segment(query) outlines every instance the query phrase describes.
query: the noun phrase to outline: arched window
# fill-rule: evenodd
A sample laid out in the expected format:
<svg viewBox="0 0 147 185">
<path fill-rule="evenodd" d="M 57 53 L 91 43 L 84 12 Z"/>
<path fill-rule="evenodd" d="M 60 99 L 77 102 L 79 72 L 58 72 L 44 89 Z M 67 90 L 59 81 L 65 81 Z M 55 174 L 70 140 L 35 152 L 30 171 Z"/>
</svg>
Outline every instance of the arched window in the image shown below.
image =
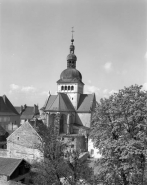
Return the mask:
<svg viewBox="0 0 147 185">
<path fill-rule="evenodd" d="M 61 90 L 64 90 L 64 86 L 61 86 Z"/>
<path fill-rule="evenodd" d="M 67 90 L 67 86 L 65 86 L 65 90 Z"/>
<path fill-rule="evenodd" d="M 70 90 L 70 86 L 68 86 L 68 90 Z"/>
<path fill-rule="evenodd" d="M 74 90 L 74 86 L 71 86 L 71 90 Z"/>
</svg>

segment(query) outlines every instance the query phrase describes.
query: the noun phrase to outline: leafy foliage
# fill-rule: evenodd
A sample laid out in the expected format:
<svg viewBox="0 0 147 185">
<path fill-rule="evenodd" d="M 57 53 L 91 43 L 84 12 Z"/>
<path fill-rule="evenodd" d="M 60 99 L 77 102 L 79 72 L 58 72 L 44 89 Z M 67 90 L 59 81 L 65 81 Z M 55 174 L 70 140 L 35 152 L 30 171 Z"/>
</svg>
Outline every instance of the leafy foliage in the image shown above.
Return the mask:
<svg viewBox="0 0 147 185">
<path fill-rule="evenodd" d="M 141 90 L 142 86 L 135 85 L 127 88 L 126 87 L 113 95 L 112 95 L 107 99 L 101 99 L 97 105 L 95 111 L 93 115 L 91 133 L 91 137 L 93 140 L 95 145 L 99 150 L 103 157 L 97 161 L 97 165 L 99 166 L 98 179 L 105 184 L 133 185 L 141 185 L 145 184 L 145 167 L 146 159 L 147 137 L 147 93 Z"/>
<path fill-rule="evenodd" d="M 79 152 L 75 151 L 67 153 L 68 157 L 66 160 L 64 156 L 66 149 L 66 143 L 62 142 L 59 136 L 59 128 L 60 114 L 57 113 L 55 117 L 54 124 L 47 127 L 46 125 L 42 124 L 38 127 L 38 132 L 41 137 L 40 143 L 42 143 L 36 147 L 40 150 L 39 151 L 43 154 L 43 160 L 35 163 L 33 166 L 35 173 L 34 178 L 33 176 L 33 181 L 35 185 L 55 185 L 62 184 L 60 179 L 64 179 L 64 184 L 68 184 L 73 185 L 81 182 L 78 180 L 83 179 L 87 181 L 91 178 L 92 173 L 92 169 L 89 168 L 84 162 L 82 163 L 79 158 Z"/>
</svg>

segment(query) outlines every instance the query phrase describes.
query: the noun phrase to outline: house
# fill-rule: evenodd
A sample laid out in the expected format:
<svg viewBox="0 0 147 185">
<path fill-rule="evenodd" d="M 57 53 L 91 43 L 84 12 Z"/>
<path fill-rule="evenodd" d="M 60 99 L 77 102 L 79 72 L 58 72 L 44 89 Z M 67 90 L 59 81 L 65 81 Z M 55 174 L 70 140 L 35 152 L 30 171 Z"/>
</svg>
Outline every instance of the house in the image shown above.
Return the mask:
<svg viewBox="0 0 147 185">
<path fill-rule="evenodd" d="M 0 148 L 5 149 L 6 147 L 6 138 L 7 138 L 9 134 L 0 124 Z"/>
<path fill-rule="evenodd" d="M 14 107 L 7 97 L 6 95 L 2 95 L 4 96 L 0 96 L 0 126 L 1 126 L 10 134 L 16 129 L 19 127 L 20 123 L 20 116 L 19 114 Z"/>
<path fill-rule="evenodd" d="M 74 40 L 72 37 L 70 48 L 70 53 L 67 57 L 67 69 L 63 70 L 61 73 L 60 78 L 57 82 L 57 95 L 51 95 L 50 93 L 44 105 L 41 109 L 42 113 L 46 117 L 44 121 L 44 122 L 47 126 L 53 123 L 56 115 L 57 113 L 60 114 L 59 130 L 59 134 L 64 141 L 70 143 L 70 147 L 72 149 L 80 149 L 82 153 L 83 152 L 88 151 L 88 138 L 89 132 L 91 125 L 91 117 L 96 105 L 96 101 L 95 94 L 84 94 L 84 84 L 82 81 L 82 75 L 76 68 L 76 64 L 77 58 L 75 54 L 74 55 L 75 47 L 73 44 Z"/>
<path fill-rule="evenodd" d="M 16 110 L 20 115 L 21 124 L 25 122 L 26 121 L 34 121 L 34 117 L 35 118 L 39 116 L 39 112 L 38 105 L 33 104 L 35 105 L 33 106 L 27 106 L 26 104 L 23 106 L 18 107 L 16 106 L 15 108 Z"/>
<path fill-rule="evenodd" d="M 23 159 L 8 158 L 4 158 L 0 157 L 0 183 L 1 185 L 10 184 L 15 184 L 15 182 L 22 182 L 26 184 L 28 184 L 27 181 L 29 175 L 30 169 L 30 164 Z M 6 183 L 9 182 L 10 182 L 11 180 L 11 183 Z"/>
<path fill-rule="evenodd" d="M 16 158 L 20 159 L 23 158 L 27 161 L 31 163 L 35 160 L 37 160 L 37 161 L 42 159 L 42 155 L 40 151 L 38 149 L 39 145 L 41 142 L 41 138 L 36 128 L 31 125 L 27 120 L 25 123 L 24 123 L 10 135 L 7 139 L 7 150 L 8 154 L 7 155 L 11 158 Z"/>
</svg>

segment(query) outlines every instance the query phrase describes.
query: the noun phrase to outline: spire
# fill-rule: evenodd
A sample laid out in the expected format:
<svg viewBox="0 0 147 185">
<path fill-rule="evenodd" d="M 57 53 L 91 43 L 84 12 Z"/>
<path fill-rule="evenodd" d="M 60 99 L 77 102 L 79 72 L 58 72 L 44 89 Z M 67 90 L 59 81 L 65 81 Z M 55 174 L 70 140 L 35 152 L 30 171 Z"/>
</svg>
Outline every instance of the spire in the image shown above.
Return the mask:
<svg viewBox="0 0 147 185">
<path fill-rule="evenodd" d="M 74 38 L 73 40 L 73 35 L 74 29 L 73 31 L 74 27 L 72 27 L 72 32 L 71 30 L 72 34 L 72 39 L 71 40 L 73 46 Z"/>
<path fill-rule="evenodd" d="M 73 45 L 74 39 L 73 38 L 73 34 L 74 30 L 73 29 L 75 27 L 72 27 L 72 29 L 71 33 L 72 31 L 72 36 L 70 48 L 70 54 L 74 54 L 75 46 Z"/>
<path fill-rule="evenodd" d="M 76 68 L 76 62 L 77 58 L 75 54 L 74 55 L 75 46 L 73 45 L 74 39 L 73 38 L 73 34 L 74 30 L 73 29 L 75 27 L 72 27 L 72 29 L 71 33 L 72 31 L 72 36 L 70 48 L 70 53 L 67 57 L 67 68 Z"/>
</svg>

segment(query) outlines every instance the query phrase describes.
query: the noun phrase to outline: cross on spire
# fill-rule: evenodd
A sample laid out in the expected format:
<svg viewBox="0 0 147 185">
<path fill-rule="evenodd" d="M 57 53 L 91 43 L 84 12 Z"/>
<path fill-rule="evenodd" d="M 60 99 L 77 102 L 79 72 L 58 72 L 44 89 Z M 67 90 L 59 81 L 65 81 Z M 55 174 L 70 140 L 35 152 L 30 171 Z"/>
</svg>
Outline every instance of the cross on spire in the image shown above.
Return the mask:
<svg viewBox="0 0 147 185">
<path fill-rule="evenodd" d="M 72 34 L 72 38 L 73 40 L 73 35 L 74 29 L 73 31 L 74 27 L 72 27 L 72 32 L 71 30 Z"/>
<path fill-rule="evenodd" d="M 74 27 L 72 27 L 72 32 L 71 30 L 72 34 L 72 40 L 71 38 L 72 45 L 74 41 L 73 37 Z"/>
</svg>

